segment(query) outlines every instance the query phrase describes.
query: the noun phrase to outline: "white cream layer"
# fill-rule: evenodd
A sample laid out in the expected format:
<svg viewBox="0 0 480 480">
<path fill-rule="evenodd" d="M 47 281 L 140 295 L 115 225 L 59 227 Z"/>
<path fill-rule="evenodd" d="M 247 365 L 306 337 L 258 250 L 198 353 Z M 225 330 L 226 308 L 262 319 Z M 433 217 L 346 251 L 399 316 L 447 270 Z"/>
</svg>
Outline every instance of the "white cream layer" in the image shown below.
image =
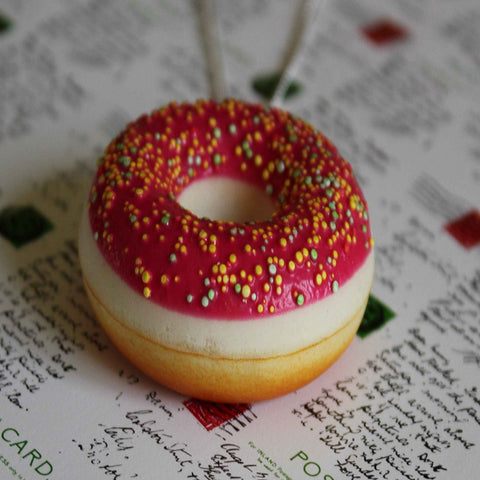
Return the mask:
<svg viewBox="0 0 480 480">
<path fill-rule="evenodd" d="M 280 314 L 268 315 L 248 320 L 225 320 L 202 318 L 185 314 L 165 308 L 145 298 L 130 288 L 113 270 L 106 262 L 93 238 L 85 208 L 81 222 L 79 244 L 80 261 L 85 279 L 101 303 L 118 321 L 142 335 L 166 347 L 178 350 L 212 356 L 234 358 L 264 358 L 292 353 L 313 345 L 330 336 L 347 324 L 362 307 L 370 290 L 374 272 L 374 255 L 372 251 L 362 266 L 347 283 L 322 301 Z"/>
</svg>

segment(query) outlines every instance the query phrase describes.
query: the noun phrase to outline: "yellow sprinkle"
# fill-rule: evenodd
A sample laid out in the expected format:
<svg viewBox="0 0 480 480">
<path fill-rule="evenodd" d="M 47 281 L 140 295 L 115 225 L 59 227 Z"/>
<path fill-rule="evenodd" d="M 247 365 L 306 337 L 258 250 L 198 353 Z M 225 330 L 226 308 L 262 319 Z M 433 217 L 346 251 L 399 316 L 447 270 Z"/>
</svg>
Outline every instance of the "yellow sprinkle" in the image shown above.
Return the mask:
<svg viewBox="0 0 480 480">
<path fill-rule="evenodd" d="M 212 254 L 216 252 L 216 245 L 212 244 L 210 244 L 208 249 L 211 254 L 212 252 Z"/>
<path fill-rule="evenodd" d="M 283 280 L 281 275 L 279 274 L 278 273 L 275 277 L 275 284 L 279 286 L 281 285 Z"/>
<path fill-rule="evenodd" d="M 227 268 L 225 264 L 222 264 L 219 266 L 219 270 L 222 275 L 226 274 Z"/>
<path fill-rule="evenodd" d="M 249 285 L 244 285 L 241 291 L 243 298 L 248 298 L 250 296 L 251 290 Z"/>
<path fill-rule="evenodd" d="M 142 281 L 145 283 L 149 283 L 151 276 L 149 272 L 148 271 L 144 271 L 142 275 Z"/>
<path fill-rule="evenodd" d="M 161 277 L 161 282 L 164 286 L 168 281 L 168 278 L 166 274 L 163 274 Z"/>
<path fill-rule="evenodd" d="M 294 261 L 290 260 L 288 263 L 288 267 L 291 272 L 293 272 L 294 271 L 296 267 Z"/>
<path fill-rule="evenodd" d="M 282 247 L 286 247 L 288 243 L 286 239 L 287 238 L 284 238 L 282 237 L 279 242 Z"/>
<path fill-rule="evenodd" d="M 301 251 L 297 251 L 295 255 L 295 257 L 298 263 L 301 263 L 303 260 L 303 255 Z"/>
<path fill-rule="evenodd" d="M 231 263 L 235 263 L 237 260 L 237 258 L 235 254 L 233 252 L 231 255 L 230 253 L 229 259 Z"/>
<path fill-rule="evenodd" d="M 150 288 L 146 287 L 145 287 L 143 291 L 144 296 L 147 298 L 149 298 L 151 296 L 151 292 Z"/>
<path fill-rule="evenodd" d="M 263 305 L 259 304 L 257 307 L 258 314 L 259 313 L 263 313 L 264 309 Z"/>
<path fill-rule="evenodd" d="M 319 273 L 317 273 L 315 277 L 315 281 L 317 285 L 321 285 L 322 281 L 322 275 Z"/>
<path fill-rule="evenodd" d="M 255 273 L 259 276 L 263 273 L 263 267 L 262 269 L 261 265 L 256 265 L 255 269 Z"/>
</svg>

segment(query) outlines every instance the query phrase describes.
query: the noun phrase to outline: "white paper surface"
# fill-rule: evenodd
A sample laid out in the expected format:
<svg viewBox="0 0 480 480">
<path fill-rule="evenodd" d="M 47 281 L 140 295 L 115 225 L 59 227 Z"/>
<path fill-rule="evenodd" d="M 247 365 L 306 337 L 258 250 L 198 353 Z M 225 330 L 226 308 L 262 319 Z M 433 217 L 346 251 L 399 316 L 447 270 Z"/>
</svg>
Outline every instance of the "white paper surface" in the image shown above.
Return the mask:
<svg viewBox="0 0 480 480">
<path fill-rule="evenodd" d="M 476 1 L 321 1 L 287 73 L 299 86 L 297 93 L 276 103 L 307 119 L 333 139 L 354 168 L 367 197 L 376 245 L 376 276 L 372 295 L 389 320 L 362 337 L 357 336 L 340 360 L 312 384 L 285 397 L 255 404 L 230 406 L 205 404 L 169 391 L 143 376 L 116 351 L 94 320 L 83 289 L 76 251 L 79 214 L 101 151 L 126 122 L 165 103 L 205 97 L 209 92 L 194 3 L 184 0 L 47 0 L 3 0 L 0 4 L 0 222 L 10 220 L 0 234 L 0 479 L 8 479 L 324 479 L 424 479 L 477 478 L 480 448 L 480 22 L 480 4 Z M 254 79 L 282 68 L 299 3 L 295 1 L 218 2 L 218 13 L 228 94 L 249 100 L 265 100 L 251 87 Z M 44 234 L 21 245 L 21 238 L 9 238 L 28 214 L 28 225 L 36 224 Z M 49 221 L 43 224 L 23 207 L 32 207 Z"/>
</svg>

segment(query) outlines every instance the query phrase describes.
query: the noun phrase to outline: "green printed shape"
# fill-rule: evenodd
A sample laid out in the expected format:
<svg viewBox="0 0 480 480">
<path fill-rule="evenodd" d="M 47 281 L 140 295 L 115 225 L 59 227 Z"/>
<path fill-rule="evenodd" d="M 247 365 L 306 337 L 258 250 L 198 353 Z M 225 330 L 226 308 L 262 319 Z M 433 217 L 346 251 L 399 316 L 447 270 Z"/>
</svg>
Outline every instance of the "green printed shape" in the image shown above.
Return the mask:
<svg viewBox="0 0 480 480">
<path fill-rule="evenodd" d="M 9 206 L 0 211 L 0 235 L 7 239 L 17 248 L 21 247 L 26 244 L 40 237 L 53 229 L 53 224 L 42 214 L 32 206 Z"/>
<path fill-rule="evenodd" d="M 277 73 L 258 74 L 252 81 L 252 86 L 253 90 L 263 97 L 266 101 L 272 98 L 281 79 L 281 74 Z M 284 93 L 284 98 L 287 99 L 301 92 L 302 88 L 299 82 L 293 80 L 289 82 Z"/>
<path fill-rule="evenodd" d="M 386 305 L 372 295 L 370 295 L 368 301 L 366 309 L 361 323 L 357 333 L 358 337 L 364 338 L 374 331 L 379 329 L 385 325 L 390 320 L 397 315 Z"/>
<path fill-rule="evenodd" d="M 13 22 L 1 12 L 0 13 L 0 35 L 7 32 L 9 30 L 13 27 Z"/>
</svg>

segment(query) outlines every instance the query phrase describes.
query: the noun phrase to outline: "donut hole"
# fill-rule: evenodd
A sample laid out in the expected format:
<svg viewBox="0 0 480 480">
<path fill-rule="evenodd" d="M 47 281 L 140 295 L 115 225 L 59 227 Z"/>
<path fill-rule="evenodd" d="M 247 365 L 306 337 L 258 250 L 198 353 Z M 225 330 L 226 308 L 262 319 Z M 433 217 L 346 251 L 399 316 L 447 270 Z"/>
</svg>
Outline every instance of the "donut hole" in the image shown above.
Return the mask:
<svg viewBox="0 0 480 480">
<path fill-rule="evenodd" d="M 260 222 L 270 219 L 275 211 L 275 206 L 270 196 L 255 185 L 241 180 L 220 176 L 214 176 L 198 180 L 189 184 L 177 199 L 181 205 L 199 217 L 204 217 L 218 221 L 229 221 L 237 223 Z"/>
</svg>

